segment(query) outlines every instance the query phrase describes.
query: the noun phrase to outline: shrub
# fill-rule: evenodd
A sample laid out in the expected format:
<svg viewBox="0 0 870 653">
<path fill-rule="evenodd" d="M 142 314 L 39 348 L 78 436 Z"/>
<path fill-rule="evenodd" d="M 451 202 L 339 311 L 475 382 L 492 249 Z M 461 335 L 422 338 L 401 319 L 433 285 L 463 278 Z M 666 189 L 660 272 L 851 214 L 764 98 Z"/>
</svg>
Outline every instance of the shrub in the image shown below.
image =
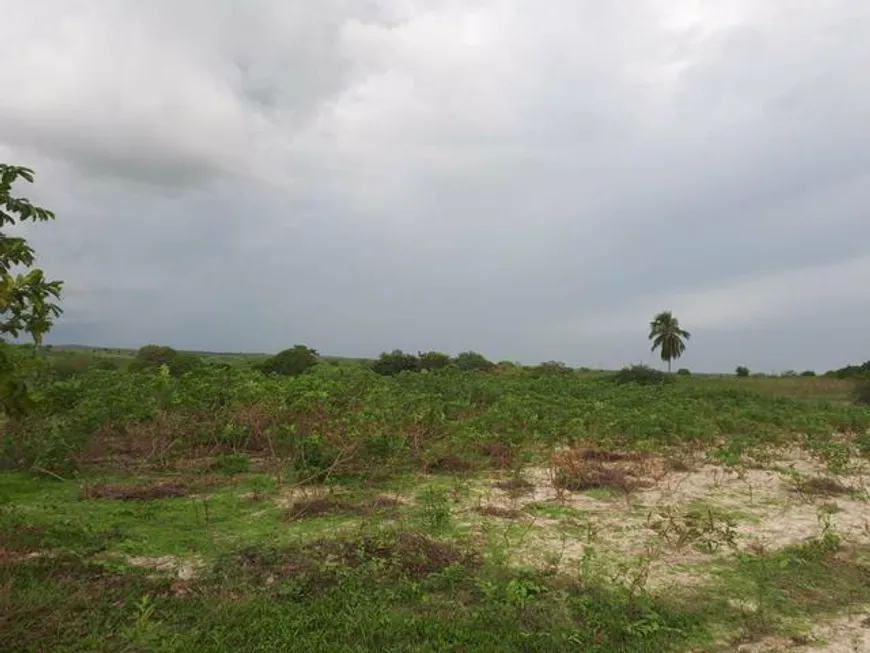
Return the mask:
<svg viewBox="0 0 870 653">
<path fill-rule="evenodd" d="M 804 370 L 806 371 L 801 372 L 800 376 L 805 377 L 815 377 L 816 373 L 812 370 Z"/>
<path fill-rule="evenodd" d="M 825 376 L 831 376 L 842 379 L 853 378 L 870 378 L 870 360 L 859 365 L 851 365 L 835 370 L 827 372 Z"/>
<path fill-rule="evenodd" d="M 306 373 L 317 365 L 319 353 L 315 350 L 303 345 L 296 345 L 292 348 L 284 350 L 255 366 L 261 371 L 268 374 L 272 373 L 284 376 L 298 376 Z"/>
<path fill-rule="evenodd" d="M 90 368 L 92 364 L 92 360 L 81 357 L 68 357 L 64 356 L 51 361 L 51 375 L 57 380 L 65 380 L 85 374 Z"/>
<path fill-rule="evenodd" d="M 747 367 L 743 366 L 738 366 L 735 371 L 736 376 L 740 378 L 750 377 L 750 371 Z"/>
<path fill-rule="evenodd" d="M 115 360 L 108 358 L 101 358 L 96 360 L 93 366 L 95 369 L 108 371 L 112 371 L 120 369 L 120 364 Z"/>
<path fill-rule="evenodd" d="M 165 364 L 172 375 L 177 377 L 197 369 L 202 365 L 201 359 L 193 354 L 180 352 L 168 346 L 146 345 L 139 349 L 130 367 L 131 371 L 157 371 Z"/>
<path fill-rule="evenodd" d="M 542 376 L 565 375 L 570 374 L 574 371 L 564 363 L 557 361 L 548 361 L 531 368 L 531 373 L 535 376 Z"/>
<path fill-rule="evenodd" d="M 614 383 L 620 384 L 627 384 L 631 383 L 641 385 L 662 385 L 668 383 L 672 383 L 674 380 L 672 376 L 663 372 L 642 364 L 625 367 L 613 376 Z"/>
<path fill-rule="evenodd" d="M 450 365 L 450 357 L 446 354 L 434 351 L 427 352 L 420 352 L 418 355 L 419 365 L 419 369 L 424 370 L 431 370 L 442 369 Z"/>
<path fill-rule="evenodd" d="M 495 365 L 479 353 L 470 351 L 460 353 L 455 359 L 454 363 L 459 370 L 466 371 L 490 371 Z"/>
<path fill-rule="evenodd" d="M 383 352 L 378 359 L 372 363 L 371 368 L 375 373 L 386 376 L 390 376 L 398 374 L 405 371 L 420 371 L 420 360 L 415 356 L 396 349 L 389 353 Z"/>
<path fill-rule="evenodd" d="M 677 375 L 685 376 L 689 376 L 691 375 L 691 371 L 687 368 L 681 368 L 676 371 Z"/>
<path fill-rule="evenodd" d="M 870 381 L 863 381 L 856 386 L 855 399 L 856 403 L 863 405 L 870 405 Z"/>
</svg>

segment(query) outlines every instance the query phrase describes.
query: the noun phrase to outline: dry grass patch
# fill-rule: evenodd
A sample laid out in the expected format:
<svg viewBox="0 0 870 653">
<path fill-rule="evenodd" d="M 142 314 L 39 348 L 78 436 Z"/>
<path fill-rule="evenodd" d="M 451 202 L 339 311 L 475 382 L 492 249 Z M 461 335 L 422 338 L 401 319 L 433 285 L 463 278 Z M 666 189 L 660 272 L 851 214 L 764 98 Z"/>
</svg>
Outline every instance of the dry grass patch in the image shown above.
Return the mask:
<svg viewBox="0 0 870 653">
<path fill-rule="evenodd" d="M 394 514 L 403 503 L 394 497 L 379 496 L 366 503 L 349 501 L 337 497 L 325 496 L 296 500 L 287 510 L 284 516 L 287 521 L 294 521 L 307 518 L 328 516 L 340 514 L 360 515 L 385 514 Z"/>
<path fill-rule="evenodd" d="M 469 462 L 452 453 L 428 461 L 424 463 L 424 471 L 427 473 L 436 473 L 469 472 L 475 467 Z"/>
<path fill-rule="evenodd" d="M 852 489 L 844 484 L 838 479 L 832 477 L 822 476 L 817 476 L 798 480 L 794 483 L 794 490 L 803 495 L 825 496 L 825 497 L 849 495 L 853 493 Z"/>
<path fill-rule="evenodd" d="M 522 511 L 515 509 L 508 508 L 491 504 L 482 505 L 475 508 L 475 512 L 483 516 L 488 516 L 506 519 L 517 519 L 524 515 Z"/>
<path fill-rule="evenodd" d="M 626 453 L 599 449 L 576 448 L 557 452 L 552 456 L 553 484 L 557 488 L 574 492 L 596 489 L 608 489 L 623 493 L 628 493 L 646 485 L 642 478 L 648 471 L 648 456 L 637 453 Z"/>
<path fill-rule="evenodd" d="M 535 484 L 521 477 L 517 476 L 494 483 L 494 487 L 505 492 L 510 496 L 514 498 L 531 493 L 535 490 Z"/>
</svg>

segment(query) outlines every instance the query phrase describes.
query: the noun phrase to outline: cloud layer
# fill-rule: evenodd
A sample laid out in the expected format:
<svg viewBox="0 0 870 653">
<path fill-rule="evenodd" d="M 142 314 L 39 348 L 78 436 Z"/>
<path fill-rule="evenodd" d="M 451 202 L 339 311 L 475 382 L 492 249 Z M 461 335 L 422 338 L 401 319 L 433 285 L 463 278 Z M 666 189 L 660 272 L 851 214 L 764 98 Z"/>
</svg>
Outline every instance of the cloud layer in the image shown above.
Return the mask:
<svg viewBox="0 0 870 653">
<path fill-rule="evenodd" d="M 473 0 L 176 1 L 48 0 L 30 3 L 0 0 L 6 30 L 0 45 L 0 159 L 37 168 L 37 184 L 20 190 L 58 212 L 58 222 L 27 229 L 49 274 L 66 280 L 65 313 L 52 341 L 137 346 L 151 341 L 198 349 L 273 351 L 300 341 L 336 355 L 375 355 L 385 349 L 479 350 L 494 358 L 612 366 L 651 358 L 644 333 L 652 312 L 671 308 L 695 335 L 682 363 L 698 370 L 828 368 L 867 358 L 870 188 L 870 7 L 862 0 L 715 0 L 643 0 L 636 2 Z"/>
</svg>

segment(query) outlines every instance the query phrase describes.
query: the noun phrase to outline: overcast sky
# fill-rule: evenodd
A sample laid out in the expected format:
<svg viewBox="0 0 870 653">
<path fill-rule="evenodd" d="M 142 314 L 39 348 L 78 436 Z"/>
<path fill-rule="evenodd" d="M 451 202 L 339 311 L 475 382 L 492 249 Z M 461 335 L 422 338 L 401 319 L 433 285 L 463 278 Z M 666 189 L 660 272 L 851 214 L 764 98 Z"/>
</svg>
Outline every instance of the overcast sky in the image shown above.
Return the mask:
<svg viewBox="0 0 870 653">
<path fill-rule="evenodd" d="M 36 183 L 16 189 L 58 213 L 57 222 L 27 228 L 48 276 L 65 280 L 64 315 L 49 342 L 136 347 L 148 343 L 225 351 L 275 351 L 301 342 L 329 354 L 373 356 L 386 349 L 480 351 L 491 358 L 615 367 L 638 361 L 656 362 L 646 339 L 649 319 L 659 310 L 671 309 L 694 335 L 680 364 L 699 371 L 827 369 L 870 358 L 870 4 L 861 0 L 368 0 L 0 0 L 0 161 L 36 168 Z"/>
</svg>

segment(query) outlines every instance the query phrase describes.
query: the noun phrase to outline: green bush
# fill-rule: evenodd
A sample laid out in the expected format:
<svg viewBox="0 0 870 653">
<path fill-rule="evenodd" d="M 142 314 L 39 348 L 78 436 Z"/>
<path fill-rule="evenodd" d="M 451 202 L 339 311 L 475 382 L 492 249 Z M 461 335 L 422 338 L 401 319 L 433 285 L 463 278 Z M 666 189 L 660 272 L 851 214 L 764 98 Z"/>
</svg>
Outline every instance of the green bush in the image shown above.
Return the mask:
<svg viewBox="0 0 870 653">
<path fill-rule="evenodd" d="M 687 368 L 681 368 L 676 371 L 677 375 L 684 376 L 689 376 L 691 375 L 691 371 Z"/>
<path fill-rule="evenodd" d="M 298 376 L 306 373 L 316 366 L 319 355 L 317 351 L 303 345 L 297 345 L 292 348 L 284 350 L 274 356 L 259 364 L 257 368 L 264 373 L 272 373 L 284 376 Z"/>
<path fill-rule="evenodd" d="M 537 376 L 568 375 L 573 373 L 573 370 L 564 363 L 557 361 L 547 361 L 531 368 L 530 371 L 532 375 Z"/>
<path fill-rule="evenodd" d="M 750 371 L 747 367 L 743 366 L 738 366 L 735 371 L 736 376 L 740 378 L 745 378 L 750 376 Z"/>
<path fill-rule="evenodd" d="M 855 399 L 856 403 L 863 405 L 870 405 L 870 381 L 863 381 L 856 386 Z"/>
<path fill-rule="evenodd" d="M 147 371 L 156 372 L 165 364 L 171 375 L 177 377 L 196 370 L 202 366 L 202 362 L 200 358 L 192 354 L 180 352 L 171 347 L 155 345 L 146 345 L 139 349 L 130 367 L 131 371 Z"/>
<path fill-rule="evenodd" d="M 446 354 L 434 351 L 430 351 L 428 352 L 422 352 L 418 353 L 419 367 L 422 370 L 433 370 L 446 368 L 451 362 L 450 357 Z"/>
<path fill-rule="evenodd" d="M 420 359 L 412 354 L 405 353 L 401 350 L 397 349 L 389 353 L 383 352 L 378 359 L 372 363 L 371 368 L 375 373 L 385 376 L 392 376 L 406 371 L 415 372 L 421 369 Z"/>
<path fill-rule="evenodd" d="M 804 370 L 800 375 L 800 376 L 805 377 L 815 377 L 816 375 L 815 371 L 811 370 Z"/>
<path fill-rule="evenodd" d="M 613 377 L 614 382 L 618 384 L 657 385 L 662 385 L 673 382 L 674 378 L 668 374 L 645 365 L 640 364 L 626 367 L 616 373 Z"/>
<path fill-rule="evenodd" d="M 473 351 L 467 351 L 459 354 L 453 361 L 457 368 L 463 371 L 490 371 L 495 365 L 481 354 Z"/>
<path fill-rule="evenodd" d="M 76 377 L 85 374 L 93 366 L 93 360 L 82 357 L 74 357 L 63 356 L 51 360 L 51 374 L 55 380 L 64 380 Z"/>
</svg>

